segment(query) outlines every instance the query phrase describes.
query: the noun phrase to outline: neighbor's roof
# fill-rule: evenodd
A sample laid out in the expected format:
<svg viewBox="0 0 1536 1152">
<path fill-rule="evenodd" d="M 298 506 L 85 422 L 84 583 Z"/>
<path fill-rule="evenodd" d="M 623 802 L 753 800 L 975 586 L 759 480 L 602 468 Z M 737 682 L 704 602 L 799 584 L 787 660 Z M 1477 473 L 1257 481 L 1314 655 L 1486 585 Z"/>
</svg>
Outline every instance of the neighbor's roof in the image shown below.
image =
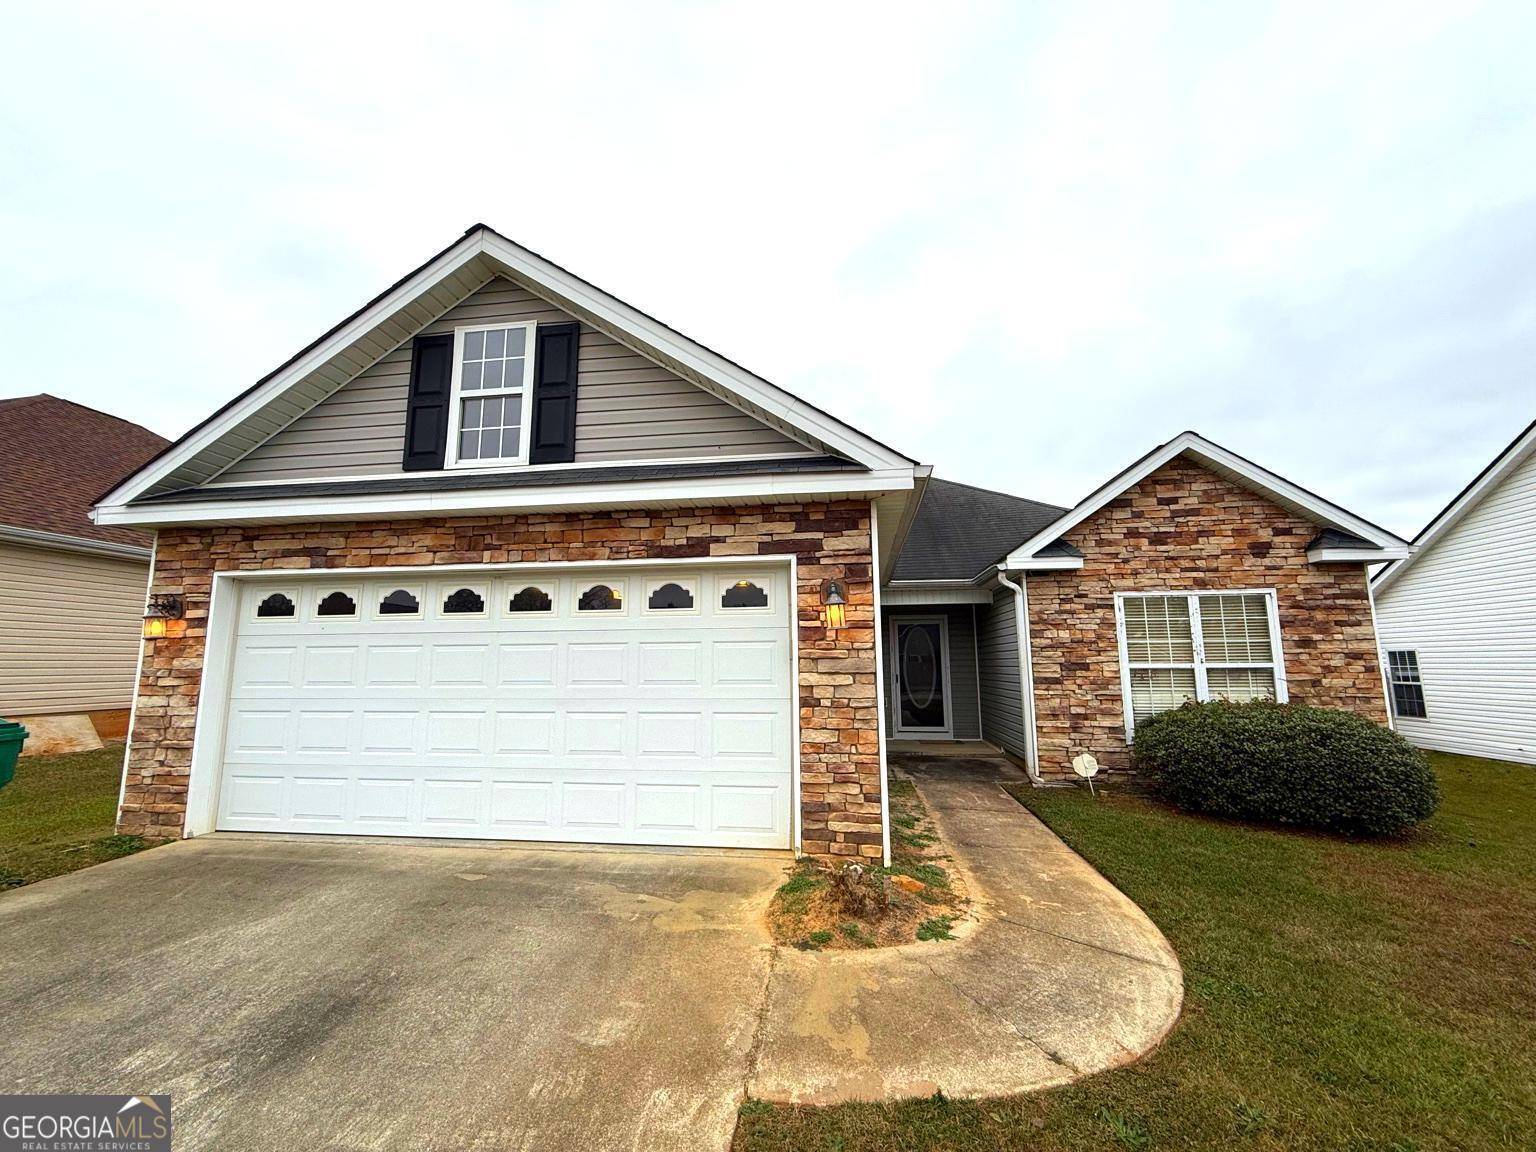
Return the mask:
<svg viewBox="0 0 1536 1152">
<path fill-rule="evenodd" d="M 929 480 L 915 519 L 891 577 L 892 581 L 941 580 L 971 580 L 1001 559 L 1012 548 L 1062 516 L 1068 509 L 968 485 L 934 478 Z"/>
<path fill-rule="evenodd" d="M 151 538 L 131 529 L 97 526 L 87 515 L 98 494 L 142 466 L 170 442 L 138 424 L 51 395 L 40 394 L 0 400 L 0 443 L 5 445 L 5 458 L 0 464 L 0 526 L 148 548 Z"/>
</svg>

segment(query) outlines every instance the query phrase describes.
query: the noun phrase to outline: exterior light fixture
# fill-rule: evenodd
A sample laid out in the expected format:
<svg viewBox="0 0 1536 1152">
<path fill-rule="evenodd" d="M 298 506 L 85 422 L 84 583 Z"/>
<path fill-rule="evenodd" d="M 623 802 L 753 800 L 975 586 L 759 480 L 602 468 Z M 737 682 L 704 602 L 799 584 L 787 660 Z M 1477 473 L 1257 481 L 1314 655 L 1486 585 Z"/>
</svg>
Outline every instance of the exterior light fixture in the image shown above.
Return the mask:
<svg viewBox="0 0 1536 1152">
<path fill-rule="evenodd" d="M 149 640 L 183 634 L 185 627 L 184 621 L 185 607 L 182 597 L 175 594 L 156 594 L 151 596 L 147 611 L 144 616 L 142 635 Z"/>
<path fill-rule="evenodd" d="M 845 627 L 846 622 L 847 590 L 845 585 L 840 579 L 829 578 L 823 582 L 821 590 L 821 599 L 823 606 L 823 616 L 825 627 L 831 632 Z"/>
</svg>

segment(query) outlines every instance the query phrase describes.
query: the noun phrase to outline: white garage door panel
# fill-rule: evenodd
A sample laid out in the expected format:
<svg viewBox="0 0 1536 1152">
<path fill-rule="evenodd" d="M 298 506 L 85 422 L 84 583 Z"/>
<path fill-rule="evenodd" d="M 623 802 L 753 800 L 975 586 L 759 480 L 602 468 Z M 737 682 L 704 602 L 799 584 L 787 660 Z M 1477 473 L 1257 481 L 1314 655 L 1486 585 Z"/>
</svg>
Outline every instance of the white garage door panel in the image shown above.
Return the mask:
<svg viewBox="0 0 1536 1152">
<path fill-rule="evenodd" d="M 700 569 L 686 573 L 596 571 L 471 575 L 251 584 L 244 589 L 234 659 L 217 827 L 228 830 L 321 832 L 783 848 L 790 846 L 793 681 L 787 573 L 778 570 Z M 577 612 L 577 598 L 595 582 L 622 587 L 624 604 L 619 612 Z M 647 595 L 664 581 L 684 585 L 695 599 L 692 610 L 651 610 Z M 723 608 L 721 595 L 743 578 L 767 592 L 768 607 Z M 444 614 L 441 603 L 460 587 L 470 587 L 487 602 L 480 614 Z M 513 613 L 510 598 L 531 584 L 551 593 L 551 611 Z M 378 603 L 397 587 L 410 591 L 421 607 L 416 615 L 380 615 Z M 320 616 L 318 602 L 340 589 L 356 604 L 352 617 Z M 256 606 L 276 592 L 294 601 L 293 617 L 258 618 Z"/>
</svg>

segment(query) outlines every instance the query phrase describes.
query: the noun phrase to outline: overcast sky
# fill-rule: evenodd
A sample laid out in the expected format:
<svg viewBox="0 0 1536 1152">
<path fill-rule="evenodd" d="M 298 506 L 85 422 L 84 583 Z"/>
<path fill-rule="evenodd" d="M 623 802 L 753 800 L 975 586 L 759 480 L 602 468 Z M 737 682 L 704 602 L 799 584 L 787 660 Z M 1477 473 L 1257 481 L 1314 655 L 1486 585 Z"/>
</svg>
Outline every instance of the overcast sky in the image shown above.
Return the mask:
<svg viewBox="0 0 1536 1152">
<path fill-rule="evenodd" d="M 1410 535 L 1536 414 L 1536 7 L 1391 4 L 933 4 L 561 4 L 292 6 L 24 5 L 7 8 L 0 61 L 0 332 L 7 355 L 0 396 L 46 391 L 126 416 L 174 437 L 478 220 L 486 223 L 954 479 L 1069 504 L 1156 443 L 1190 427 L 1394 530 Z"/>
</svg>

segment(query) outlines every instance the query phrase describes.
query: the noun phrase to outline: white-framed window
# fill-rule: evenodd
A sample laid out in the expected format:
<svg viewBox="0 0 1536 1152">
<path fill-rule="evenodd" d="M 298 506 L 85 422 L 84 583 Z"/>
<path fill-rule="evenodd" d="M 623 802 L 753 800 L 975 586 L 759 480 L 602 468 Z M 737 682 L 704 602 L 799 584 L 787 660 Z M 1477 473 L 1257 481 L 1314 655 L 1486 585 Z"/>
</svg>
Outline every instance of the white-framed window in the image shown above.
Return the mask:
<svg viewBox="0 0 1536 1152">
<path fill-rule="evenodd" d="M 697 614 L 699 610 L 697 599 L 698 579 L 691 576 L 669 576 L 647 582 L 645 608 L 647 612 L 677 612 Z"/>
<path fill-rule="evenodd" d="M 295 620 L 297 613 L 298 591 L 291 589 L 263 590 L 253 595 L 253 619 L 259 622 L 285 622 Z"/>
<path fill-rule="evenodd" d="M 531 323 L 466 326 L 455 329 L 447 453 L 447 466 L 476 466 L 527 463 L 536 324 Z"/>
<path fill-rule="evenodd" d="M 1393 650 L 1387 652 L 1393 714 L 1399 718 L 1427 719 L 1427 708 L 1416 650 Z"/>
<path fill-rule="evenodd" d="M 1130 741 L 1137 721 L 1190 700 L 1287 700 L 1287 693 L 1274 591 L 1116 593 L 1116 615 L 1127 737 Z"/>
</svg>

